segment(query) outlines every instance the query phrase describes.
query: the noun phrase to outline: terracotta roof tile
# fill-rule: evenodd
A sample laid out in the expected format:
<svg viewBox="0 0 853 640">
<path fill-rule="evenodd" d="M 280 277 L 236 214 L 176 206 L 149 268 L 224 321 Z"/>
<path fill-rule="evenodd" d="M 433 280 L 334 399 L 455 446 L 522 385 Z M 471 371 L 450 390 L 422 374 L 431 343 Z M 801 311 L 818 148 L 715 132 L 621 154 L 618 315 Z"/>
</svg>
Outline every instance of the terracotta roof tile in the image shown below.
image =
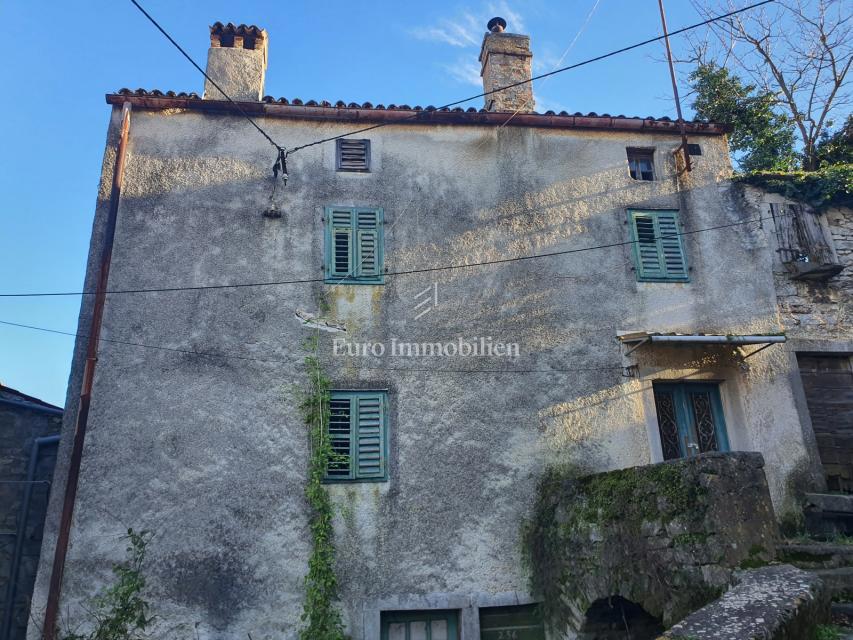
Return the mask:
<svg viewBox="0 0 853 640">
<path fill-rule="evenodd" d="M 259 37 L 265 37 L 266 33 L 265 30 L 255 25 L 244 25 L 246 24 L 235 25 L 231 23 L 224 24 L 219 21 L 210 26 L 210 30 L 211 34 L 220 35 L 231 35 Z"/>
<path fill-rule="evenodd" d="M 425 107 L 418 105 L 413 107 L 407 104 L 374 104 L 370 102 L 359 103 L 340 100 L 335 102 L 311 100 L 305 101 L 298 98 L 275 98 L 271 96 L 264 96 L 262 103 L 274 105 L 286 105 L 310 108 L 325 108 L 343 111 L 351 110 L 372 111 L 395 111 L 452 113 L 465 114 L 485 114 L 492 113 L 483 108 L 470 107 L 466 108 L 457 106 L 452 108 L 429 105 Z M 638 126 L 629 125 L 630 129 L 640 129 L 655 128 L 656 124 L 665 129 L 670 129 L 675 126 L 676 121 L 666 116 L 658 118 L 651 116 L 645 117 L 618 115 L 576 112 L 572 114 L 565 111 L 556 112 L 551 109 L 543 113 L 535 112 L 519 114 L 527 117 L 558 118 L 576 119 L 636 121 Z M 201 100 L 200 96 L 196 93 L 138 89 L 134 90 L 123 88 L 116 93 L 122 96 L 165 98 L 173 98 L 193 100 Z M 698 121 L 687 122 L 693 132 L 720 133 L 728 130 L 728 126 Z M 577 126 L 586 127 L 596 127 L 595 123 L 587 122 Z M 212 106 L 218 101 L 204 101 Z M 112 101 L 108 94 L 107 101 Z"/>
</svg>

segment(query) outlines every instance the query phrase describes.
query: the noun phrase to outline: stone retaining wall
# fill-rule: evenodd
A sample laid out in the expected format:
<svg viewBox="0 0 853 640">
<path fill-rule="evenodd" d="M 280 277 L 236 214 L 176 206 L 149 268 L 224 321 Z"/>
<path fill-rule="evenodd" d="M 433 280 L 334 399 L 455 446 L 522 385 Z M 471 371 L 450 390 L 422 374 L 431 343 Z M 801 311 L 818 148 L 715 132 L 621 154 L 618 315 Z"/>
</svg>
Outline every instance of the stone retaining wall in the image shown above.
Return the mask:
<svg viewBox="0 0 853 640">
<path fill-rule="evenodd" d="M 778 533 L 760 453 L 712 453 L 697 457 L 576 478 L 569 472 L 551 472 L 540 485 L 537 506 L 525 539 L 532 567 L 532 588 L 543 596 L 545 614 L 557 628 L 571 636 L 586 626 L 588 613 L 599 602 L 615 595 L 637 604 L 667 627 L 714 599 L 728 587 L 734 569 L 759 566 L 774 558 Z"/>
<path fill-rule="evenodd" d="M 768 640 L 801 640 L 812 637 L 815 628 L 829 620 L 830 599 L 820 579 L 815 574 L 801 570 L 789 565 L 776 565 L 743 572 L 737 572 L 735 576 L 736 585 L 719 599 L 695 612 L 666 632 L 661 638 L 691 640 L 744 640 L 754 638 L 764 638 Z"/>
</svg>

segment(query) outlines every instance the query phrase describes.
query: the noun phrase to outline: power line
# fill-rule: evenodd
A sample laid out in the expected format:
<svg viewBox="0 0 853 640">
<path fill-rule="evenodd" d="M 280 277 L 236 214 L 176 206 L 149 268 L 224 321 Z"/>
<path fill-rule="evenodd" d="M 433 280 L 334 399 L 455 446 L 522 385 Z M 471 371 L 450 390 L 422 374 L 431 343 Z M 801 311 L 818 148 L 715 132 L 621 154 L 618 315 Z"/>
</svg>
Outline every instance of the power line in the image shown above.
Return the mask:
<svg viewBox="0 0 853 640">
<path fill-rule="evenodd" d="M 589 371 L 622 370 L 621 366 L 599 367 L 583 367 L 540 369 L 527 368 L 523 369 L 484 369 L 480 368 L 464 369 L 389 367 L 375 367 L 359 365 L 359 369 L 370 370 L 423 373 L 493 373 L 497 374 L 512 373 L 571 373 Z M 260 358 L 229 353 L 207 352 L 134 342 L 111 339 L 101 337 L 98 341 L 120 345 L 151 349 L 210 358 L 243 360 L 260 362 L 270 364 L 282 364 L 291 365 L 301 361 L 301 355 L 288 359 Z M 0 320 L 0 324 L 13 327 L 79 338 L 88 339 L 88 335 L 8 321 Z"/>
<path fill-rule="evenodd" d="M 471 268 L 526 261 L 584 252 L 639 244 L 640 240 L 628 240 L 607 244 L 585 247 L 476 262 L 452 264 L 414 269 L 394 271 L 386 271 L 383 275 L 388 277 L 420 274 Z M 317 283 L 325 282 L 325 277 L 274 281 L 230 284 L 189 286 L 110 290 L 105 293 L 112 295 L 123 294 L 157 293 L 186 291 L 196 291 L 245 288 Z M 672 239 L 684 236 L 730 228 L 774 219 L 774 215 L 754 218 L 742 221 L 676 233 L 661 235 L 648 240 Z M 0 298 L 45 297 L 53 297 L 87 295 L 94 295 L 95 291 L 80 291 L 76 292 L 40 292 L 18 293 L 0 293 Z M 776 218 L 792 214 L 780 214 Z"/>
<path fill-rule="evenodd" d="M 409 120 L 422 119 L 427 112 L 419 112 L 393 122 L 383 122 L 346 133 L 321 139 L 288 149 L 282 147 L 272 139 L 240 105 L 229 97 L 219 86 L 136 0 L 130 0 L 134 5 L 205 78 L 210 81 L 267 140 L 281 153 L 286 155 L 317 145 Z M 526 79 L 448 103 L 435 110 L 441 110 L 449 108 L 545 78 L 584 66 L 664 39 L 662 35 L 570 65 Z M 707 25 L 776 1 L 777 0 L 765 0 L 670 32 L 670 36 L 678 35 L 696 28 Z"/>
<path fill-rule="evenodd" d="M 484 97 L 587 65 L 665 39 L 665 35 L 661 35 L 574 64 L 563 67 L 523 80 L 474 95 L 437 107 L 436 111 L 446 109 L 480 98 Z M 345 137 L 362 133 L 411 119 L 422 119 L 427 112 L 419 112 L 406 118 L 402 118 L 393 122 L 384 122 L 338 135 L 325 138 L 289 149 L 288 153 L 293 153 L 309 147 L 336 140 Z M 773 2 L 778 0 L 765 0 L 737 10 L 696 23 L 669 33 L 669 36 L 678 35 L 699 27 L 707 25 Z"/>
<path fill-rule="evenodd" d="M 170 35 L 136 0 L 130 0 L 133 5 L 156 27 L 183 56 L 231 103 L 235 106 L 242 115 L 280 152 L 285 151 L 275 140 L 260 127 L 255 120 L 217 84 Z"/>
</svg>

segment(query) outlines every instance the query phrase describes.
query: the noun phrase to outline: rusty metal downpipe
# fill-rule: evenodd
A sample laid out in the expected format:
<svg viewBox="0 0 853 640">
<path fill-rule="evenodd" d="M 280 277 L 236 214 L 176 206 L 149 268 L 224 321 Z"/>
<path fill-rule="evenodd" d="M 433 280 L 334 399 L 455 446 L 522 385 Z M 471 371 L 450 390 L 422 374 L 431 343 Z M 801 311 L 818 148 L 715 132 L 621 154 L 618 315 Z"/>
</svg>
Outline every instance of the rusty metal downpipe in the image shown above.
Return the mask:
<svg viewBox="0 0 853 640">
<path fill-rule="evenodd" d="M 71 453 L 51 574 L 42 635 L 42 640 L 55 640 L 62 582 L 79 479 L 84 443 L 88 420 L 105 301 L 126 157 L 131 115 L 131 102 L 123 102 L 120 136 L 115 160 L 109 206 L 97 279 L 95 298 L 88 336 L 85 365 Z"/>
<path fill-rule="evenodd" d="M 681 146 L 686 170 L 688 172 L 692 171 L 692 165 L 690 155 L 688 149 L 688 144 L 685 121 L 683 117 L 679 95 L 668 31 L 663 0 L 658 0 L 667 58 L 671 79 L 675 104 L 677 112 L 678 123 L 682 142 Z"/>
</svg>

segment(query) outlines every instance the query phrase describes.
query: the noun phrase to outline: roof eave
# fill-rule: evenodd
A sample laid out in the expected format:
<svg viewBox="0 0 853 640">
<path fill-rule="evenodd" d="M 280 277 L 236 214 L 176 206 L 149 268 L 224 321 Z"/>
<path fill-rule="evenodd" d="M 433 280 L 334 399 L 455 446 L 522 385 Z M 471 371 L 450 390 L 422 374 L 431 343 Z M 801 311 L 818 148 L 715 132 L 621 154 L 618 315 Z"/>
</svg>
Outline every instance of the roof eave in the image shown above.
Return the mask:
<svg viewBox="0 0 853 640">
<path fill-rule="evenodd" d="M 241 110 L 248 115 L 293 119 L 369 123 L 459 125 L 486 125 L 624 131 L 680 134 L 677 121 L 649 118 L 633 118 L 614 116 L 519 113 L 510 119 L 503 112 L 402 109 L 283 104 L 272 102 L 246 102 L 232 103 L 228 101 L 203 99 L 195 95 L 137 94 L 106 94 L 106 103 L 117 106 L 129 101 L 134 107 L 149 110 L 184 109 L 206 112 L 239 114 Z M 720 135 L 728 133 L 730 126 L 713 123 L 688 122 L 685 127 L 690 135 Z"/>
</svg>

